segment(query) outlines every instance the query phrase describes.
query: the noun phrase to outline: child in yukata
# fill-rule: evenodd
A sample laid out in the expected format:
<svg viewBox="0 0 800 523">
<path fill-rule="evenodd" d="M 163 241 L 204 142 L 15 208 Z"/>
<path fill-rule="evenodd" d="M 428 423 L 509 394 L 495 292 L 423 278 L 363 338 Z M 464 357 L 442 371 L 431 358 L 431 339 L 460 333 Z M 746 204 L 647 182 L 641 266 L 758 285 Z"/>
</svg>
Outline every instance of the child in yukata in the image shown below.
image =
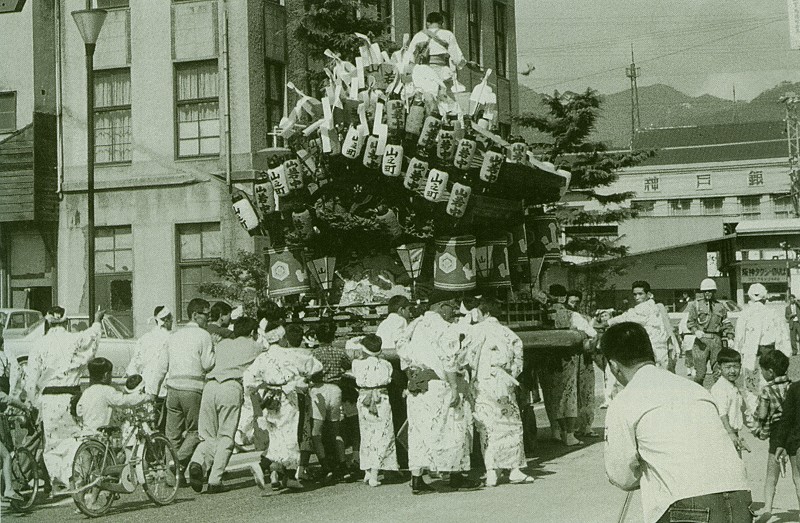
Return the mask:
<svg viewBox="0 0 800 523">
<path fill-rule="evenodd" d="M 392 411 L 387 388 L 391 382 L 393 369 L 391 364 L 380 357 L 382 344 L 381 338 L 372 333 L 363 337 L 358 344 L 362 354 L 352 364 L 352 374 L 355 378 L 359 391 L 357 406 L 360 434 L 360 468 L 367 472 L 364 481 L 372 487 L 380 486 L 378 475 L 380 470 L 398 471 Z"/>
</svg>

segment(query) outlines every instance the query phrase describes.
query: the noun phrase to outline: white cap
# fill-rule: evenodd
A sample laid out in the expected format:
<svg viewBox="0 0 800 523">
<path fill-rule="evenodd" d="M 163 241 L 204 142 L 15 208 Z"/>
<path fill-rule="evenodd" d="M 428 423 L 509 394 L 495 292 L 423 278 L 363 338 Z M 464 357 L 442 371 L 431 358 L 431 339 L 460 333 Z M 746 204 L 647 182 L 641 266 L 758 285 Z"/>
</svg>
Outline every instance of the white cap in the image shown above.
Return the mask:
<svg viewBox="0 0 800 523">
<path fill-rule="evenodd" d="M 702 291 L 715 291 L 717 290 L 717 286 L 716 282 L 712 279 L 710 278 L 706 278 L 701 282 L 700 289 Z"/>
</svg>

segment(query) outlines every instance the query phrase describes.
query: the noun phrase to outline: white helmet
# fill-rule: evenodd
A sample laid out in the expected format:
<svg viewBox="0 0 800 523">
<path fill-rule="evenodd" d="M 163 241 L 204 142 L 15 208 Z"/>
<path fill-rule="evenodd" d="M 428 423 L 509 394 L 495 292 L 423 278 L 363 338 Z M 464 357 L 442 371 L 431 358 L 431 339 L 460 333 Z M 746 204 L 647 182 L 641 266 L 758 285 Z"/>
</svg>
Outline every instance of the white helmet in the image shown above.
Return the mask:
<svg viewBox="0 0 800 523">
<path fill-rule="evenodd" d="M 710 278 L 706 278 L 701 282 L 700 289 L 702 291 L 715 291 L 717 290 L 717 286 L 716 282 L 712 279 Z"/>
</svg>

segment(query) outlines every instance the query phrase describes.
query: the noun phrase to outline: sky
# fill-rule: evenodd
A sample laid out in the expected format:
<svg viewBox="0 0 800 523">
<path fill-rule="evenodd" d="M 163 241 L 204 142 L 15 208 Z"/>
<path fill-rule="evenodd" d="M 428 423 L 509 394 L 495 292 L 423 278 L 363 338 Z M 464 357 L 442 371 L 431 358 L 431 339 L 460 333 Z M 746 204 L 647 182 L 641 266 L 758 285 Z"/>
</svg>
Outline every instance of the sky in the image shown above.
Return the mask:
<svg viewBox="0 0 800 523">
<path fill-rule="evenodd" d="M 530 65 L 536 68 L 529 76 L 520 76 L 520 82 L 540 92 L 579 90 L 591 87 L 605 94 L 627 90 L 630 84 L 624 70 L 630 63 L 632 43 L 639 72 L 639 87 L 662 83 L 694 96 L 705 94 L 731 99 L 735 85 L 737 99 L 748 100 L 783 80 L 800 81 L 800 50 L 790 50 L 787 0 L 516 0 L 516 21 L 519 71 L 525 71 Z"/>
</svg>

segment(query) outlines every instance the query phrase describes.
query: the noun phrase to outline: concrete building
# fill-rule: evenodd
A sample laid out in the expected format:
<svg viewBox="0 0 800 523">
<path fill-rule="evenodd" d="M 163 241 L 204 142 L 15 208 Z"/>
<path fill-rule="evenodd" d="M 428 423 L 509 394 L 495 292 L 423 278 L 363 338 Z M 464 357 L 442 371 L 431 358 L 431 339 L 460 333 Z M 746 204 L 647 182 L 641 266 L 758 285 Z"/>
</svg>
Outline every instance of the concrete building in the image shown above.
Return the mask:
<svg viewBox="0 0 800 523">
<path fill-rule="evenodd" d="M 702 279 L 709 276 L 717 279 L 721 293 L 742 303 L 749 283 L 747 268 L 743 282 L 741 269 L 754 261 L 762 268 L 776 264 L 785 257 L 779 245 L 787 231 L 783 229 L 768 234 L 770 225 L 791 223 L 792 209 L 784 122 L 755 123 L 645 130 L 638 132 L 634 146 L 639 150 L 656 149 L 656 155 L 636 167 L 625 169 L 616 183 L 600 191 L 606 193 L 633 192 L 630 204 L 639 210 L 639 217 L 618 224 L 567 229 L 567 234 L 619 238 L 619 243 L 628 246 L 631 257 L 619 263 L 630 268 L 610 278 L 611 295 L 617 304 L 629 291 L 630 284 L 644 274 L 635 267 L 649 267 L 648 280 L 655 290 L 656 296 L 666 304 L 675 304 L 684 293 L 692 293 Z M 786 292 L 785 270 L 778 281 L 765 282 L 774 293 Z M 741 238 L 752 235 L 758 230 L 758 242 Z"/>
<path fill-rule="evenodd" d="M 0 12 L 0 40 L 8 51 L 0 62 L 0 307 L 25 307 L 43 311 L 52 304 L 56 280 L 55 263 L 56 259 L 57 207 L 56 55 L 53 46 L 55 29 L 52 7 L 48 10 L 43 2 L 28 2 L 22 12 Z"/>
<path fill-rule="evenodd" d="M 219 0 L 129 2 L 125 0 L 98 0 L 95 4 L 108 10 L 95 55 L 96 267 L 97 303 L 142 333 L 155 305 L 167 304 L 184 320 L 186 303 L 198 294 L 198 284 L 216 279 L 210 265 L 216 259 L 233 256 L 239 249 L 254 250 L 254 241 L 243 231 L 231 209 L 227 180 L 247 186 L 265 166 L 258 151 L 272 144 L 271 130 L 294 100 L 285 98 L 285 80 L 305 64 L 295 45 L 287 45 L 291 15 L 303 2 L 258 0 L 244 2 Z M 60 0 L 63 150 L 63 178 L 58 240 L 59 302 L 70 311 L 87 310 L 86 255 L 86 83 L 83 44 L 69 13 L 85 6 L 84 0 Z M 516 78 L 514 8 L 513 1 L 425 2 L 382 2 L 380 10 L 391 12 L 395 37 L 419 27 L 425 12 L 442 9 L 450 12 L 459 40 L 472 58 L 501 73 L 495 79 L 504 133 L 510 130 L 510 115 L 516 111 Z M 481 80 L 467 71 L 459 78 L 469 86 Z"/>
</svg>

